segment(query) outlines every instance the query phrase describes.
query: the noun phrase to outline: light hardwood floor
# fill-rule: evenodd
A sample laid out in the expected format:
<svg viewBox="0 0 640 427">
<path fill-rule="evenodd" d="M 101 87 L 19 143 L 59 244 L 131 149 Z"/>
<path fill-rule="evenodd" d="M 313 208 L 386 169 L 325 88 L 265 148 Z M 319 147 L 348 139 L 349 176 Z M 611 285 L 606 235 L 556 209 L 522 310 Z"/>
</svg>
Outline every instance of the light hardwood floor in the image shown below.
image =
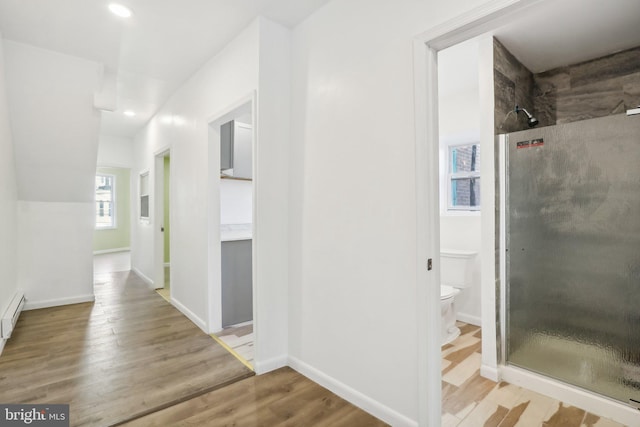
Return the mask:
<svg viewBox="0 0 640 427">
<path fill-rule="evenodd" d="M 23 312 L 0 360 L 0 403 L 69 403 L 71 424 L 75 426 L 108 426 L 178 403 L 253 375 L 252 371 L 248 369 L 131 272 L 97 274 L 95 286 L 96 302 Z"/>
<path fill-rule="evenodd" d="M 452 343 L 442 347 L 442 361 L 443 427 L 466 427 L 471 426 L 502 427 L 525 426 L 563 427 L 624 427 L 620 424 L 598 416 L 587 411 L 534 392 L 503 382 L 497 384 L 480 376 L 481 352 L 481 331 L 479 327 L 458 322 L 462 335 Z"/>
<path fill-rule="evenodd" d="M 387 425 L 289 368 L 282 368 L 270 373 L 249 378 L 183 403 L 173 406 L 126 424 L 127 427 L 180 426 L 207 426 L 211 427 L 232 426 L 255 427 L 285 426 L 298 427 L 306 426 L 329 427 L 374 427 Z"/>
</svg>

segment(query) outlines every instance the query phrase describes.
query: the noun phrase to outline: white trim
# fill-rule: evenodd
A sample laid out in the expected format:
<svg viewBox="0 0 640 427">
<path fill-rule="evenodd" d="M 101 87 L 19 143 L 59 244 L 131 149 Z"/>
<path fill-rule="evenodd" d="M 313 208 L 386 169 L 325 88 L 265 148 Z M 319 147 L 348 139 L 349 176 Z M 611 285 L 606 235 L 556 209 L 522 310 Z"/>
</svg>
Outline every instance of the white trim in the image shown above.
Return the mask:
<svg viewBox="0 0 640 427">
<path fill-rule="evenodd" d="M 288 359 L 287 355 L 281 355 L 276 357 L 262 361 L 256 360 L 254 358 L 253 366 L 254 364 L 254 370 L 258 376 L 275 370 L 284 367 L 288 365 Z"/>
<path fill-rule="evenodd" d="M 253 130 L 252 139 L 252 204 L 253 208 L 252 217 L 253 224 L 252 241 L 252 279 L 254 334 L 254 347 L 255 355 L 259 354 L 260 339 L 259 322 L 257 310 L 259 273 L 257 269 L 258 214 L 258 180 L 257 99 L 257 92 L 253 90 L 211 116 L 207 120 L 208 127 L 209 165 L 208 187 L 219 191 L 209 191 L 208 210 L 207 214 L 208 222 L 208 310 L 207 323 L 210 333 L 222 329 L 222 319 L 221 294 L 222 290 L 220 273 L 221 263 L 220 212 L 219 205 L 220 201 L 219 184 L 220 177 L 219 170 L 219 149 L 211 149 L 214 143 L 219 144 L 219 126 L 239 115 L 250 113 L 252 118 L 251 126 Z"/>
<path fill-rule="evenodd" d="M 153 163 L 153 181 L 150 180 L 150 187 L 149 191 L 152 196 L 150 203 L 150 209 L 155 217 L 155 221 L 152 228 L 153 244 L 153 273 L 154 283 L 157 283 L 156 289 L 160 289 L 165 287 L 164 257 L 165 251 L 165 237 L 164 224 L 165 210 L 164 195 L 165 179 L 164 166 L 165 158 L 171 156 L 171 145 L 166 145 L 154 152 Z M 169 191 L 171 194 L 171 183 L 169 183 Z M 171 215 L 171 206 L 169 206 L 169 215 Z M 171 195 L 169 195 L 169 203 L 171 203 Z"/>
<path fill-rule="evenodd" d="M 172 296 L 171 300 L 171 304 L 175 307 L 184 315 L 190 320 L 204 332 L 208 334 L 206 325 L 205 321 L 201 319 L 191 311 L 184 305 Z"/>
<path fill-rule="evenodd" d="M 415 122 L 416 214 L 416 289 L 418 365 L 417 369 L 418 411 L 418 424 L 424 426 L 438 426 L 441 422 L 441 344 L 440 325 L 442 320 L 440 314 L 440 267 L 438 262 L 440 253 L 439 216 L 440 211 L 439 194 L 439 155 L 437 111 L 438 107 L 437 96 L 428 96 L 437 92 L 437 79 L 436 52 L 428 48 L 422 40 L 414 40 L 414 58 Z M 427 269 L 427 259 L 436 260 L 430 275 Z"/>
<path fill-rule="evenodd" d="M 250 103 L 255 105 L 256 97 L 256 91 L 252 90 L 251 92 L 234 102 L 208 117 L 206 121 L 210 126 L 219 126 L 235 117 L 236 110 L 241 110 L 245 113 L 254 113 L 253 108 L 245 110 L 241 108 Z M 252 114 L 252 126 L 255 127 L 256 119 Z"/>
<path fill-rule="evenodd" d="M 500 369 L 503 380 L 515 385 L 531 390 L 580 408 L 586 408 L 592 413 L 602 417 L 609 418 L 619 423 L 632 427 L 640 427 L 640 414 L 637 410 L 613 400 L 598 395 L 528 371 L 512 366 L 501 366 Z"/>
<path fill-rule="evenodd" d="M 53 307 L 82 303 L 91 302 L 95 301 L 95 296 L 92 294 L 88 294 L 86 295 L 78 295 L 80 296 L 38 301 L 34 301 L 29 299 L 28 298 L 23 310 L 30 310 Z"/>
<path fill-rule="evenodd" d="M 7 339 L 0 339 L 0 356 L 1 356 L 7 341 Z"/>
<path fill-rule="evenodd" d="M 132 266 L 131 270 L 142 279 L 142 280 L 148 284 L 151 289 L 156 289 L 154 285 L 154 282 L 137 268 Z"/>
<path fill-rule="evenodd" d="M 507 210 L 506 189 L 506 170 L 507 166 L 506 149 L 506 135 L 501 135 L 498 142 L 499 146 L 499 176 L 500 206 L 499 210 L 500 214 L 499 222 L 500 232 L 499 240 L 500 254 L 499 264 L 500 292 L 499 314 L 500 322 L 499 338 L 501 342 L 500 349 L 500 354 L 498 354 L 498 363 L 506 363 L 506 335 L 507 327 L 506 323 L 507 319 L 506 314 L 506 285 L 507 281 L 506 270 L 507 261 L 506 240 L 506 214 Z"/>
<path fill-rule="evenodd" d="M 481 326 L 482 322 L 482 321 L 481 317 L 477 316 L 475 316 L 463 313 L 457 313 L 456 316 L 457 320 L 470 324 L 477 326 Z"/>
<path fill-rule="evenodd" d="M 418 419 L 421 426 L 436 426 L 441 424 L 441 365 L 439 339 L 440 316 L 439 301 L 439 263 L 435 263 L 433 274 L 427 274 L 425 266 L 427 258 L 438 259 L 440 198 L 439 193 L 439 149 L 437 81 L 437 51 L 480 35 L 508 21 L 511 14 L 523 12 L 527 8 L 543 0 L 493 0 L 458 16 L 419 35 L 414 40 L 414 76 L 415 106 L 414 117 L 415 123 L 416 211 L 417 217 L 416 226 L 417 296 L 416 300 L 418 343 Z"/>
<path fill-rule="evenodd" d="M 500 372 L 496 367 L 489 366 L 484 364 L 482 364 L 480 370 L 480 374 L 481 376 L 497 383 L 501 381 L 501 377 Z"/>
<path fill-rule="evenodd" d="M 396 427 L 418 427 L 418 423 L 404 415 L 388 407 L 366 395 L 343 383 L 294 357 L 289 357 L 289 366 L 303 375 L 365 411 L 387 423 Z M 441 401 L 437 403 L 441 406 Z"/>
<path fill-rule="evenodd" d="M 93 251 L 93 255 L 99 255 L 113 253 L 130 251 L 130 247 L 123 247 L 121 248 L 106 249 L 104 250 Z"/>
</svg>

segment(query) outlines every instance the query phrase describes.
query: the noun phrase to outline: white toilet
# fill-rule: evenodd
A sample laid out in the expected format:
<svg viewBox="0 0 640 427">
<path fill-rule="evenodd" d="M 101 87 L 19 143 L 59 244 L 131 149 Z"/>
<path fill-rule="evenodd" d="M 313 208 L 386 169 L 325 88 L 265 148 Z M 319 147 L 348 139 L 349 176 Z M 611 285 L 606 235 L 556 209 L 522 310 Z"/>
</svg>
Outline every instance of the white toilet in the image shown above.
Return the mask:
<svg viewBox="0 0 640 427">
<path fill-rule="evenodd" d="M 441 323 L 442 345 L 448 344 L 454 340 L 460 335 L 460 331 L 456 324 L 455 298 L 464 288 L 468 287 L 471 282 L 472 261 L 477 252 L 453 250 L 441 250 L 440 258 L 441 290 L 441 311 L 442 319 Z"/>
</svg>

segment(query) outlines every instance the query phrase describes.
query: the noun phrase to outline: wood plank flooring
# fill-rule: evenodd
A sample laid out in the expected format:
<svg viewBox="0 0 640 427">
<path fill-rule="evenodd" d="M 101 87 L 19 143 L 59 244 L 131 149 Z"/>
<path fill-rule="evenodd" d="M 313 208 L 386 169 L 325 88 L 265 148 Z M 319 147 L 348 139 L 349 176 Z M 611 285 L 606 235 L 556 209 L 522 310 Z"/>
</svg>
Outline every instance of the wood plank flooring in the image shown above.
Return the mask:
<svg viewBox="0 0 640 427">
<path fill-rule="evenodd" d="M 128 427 L 178 426 L 207 426 L 211 427 L 230 426 L 256 427 L 285 426 L 297 427 L 304 426 L 331 427 L 369 427 L 386 426 L 386 424 L 354 406 L 300 374 L 289 368 L 282 368 L 267 374 L 252 377 L 163 410 L 125 424 Z"/>
<path fill-rule="evenodd" d="M 442 346 L 442 361 L 443 427 L 466 427 L 470 426 L 497 427 L 532 426 L 555 427 L 625 427 L 620 424 L 551 398 L 504 382 L 496 383 L 480 376 L 481 352 L 481 331 L 479 327 L 458 322 L 461 332 L 460 337 L 450 344 Z"/>
<path fill-rule="evenodd" d="M 97 275 L 95 286 L 96 302 L 23 312 L 15 330 L 0 359 L 0 403 L 70 403 L 71 426 L 108 426 L 170 406 L 253 375 L 247 368 L 162 298 L 130 271 Z"/>
</svg>

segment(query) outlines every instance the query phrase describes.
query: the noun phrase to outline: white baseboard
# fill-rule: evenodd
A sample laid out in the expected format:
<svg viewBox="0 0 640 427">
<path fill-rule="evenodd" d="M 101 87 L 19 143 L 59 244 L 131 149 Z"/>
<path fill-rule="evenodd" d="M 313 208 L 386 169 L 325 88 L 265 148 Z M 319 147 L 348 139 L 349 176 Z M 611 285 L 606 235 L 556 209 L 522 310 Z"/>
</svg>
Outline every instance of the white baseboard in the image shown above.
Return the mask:
<svg viewBox="0 0 640 427">
<path fill-rule="evenodd" d="M 83 295 L 72 297 L 56 299 L 39 301 L 34 301 L 29 299 L 28 298 L 23 310 L 31 310 L 52 307 L 74 304 L 96 301 L 93 294 L 89 294 L 87 295 Z"/>
<path fill-rule="evenodd" d="M 595 415 L 611 419 L 619 423 L 632 427 L 640 427 L 640 414 L 637 410 L 618 402 L 563 383 L 528 371 L 511 366 L 501 366 L 501 375 L 504 381 L 536 392 L 567 403 L 571 405 L 587 410 Z"/>
<path fill-rule="evenodd" d="M 153 280 L 152 280 L 144 274 L 137 268 L 132 266 L 132 271 L 137 275 L 145 282 L 151 287 L 149 288 L 155 289 L 154 283 Z"/>
<path fill-rule="evenodd" d="M 500 372 L 497 368 L 482 364 L 480 370 L 480 375 L 483 377 L 495 382 L 499 382 L 501 381 Z"/>
<path fill-rule="evenodd" d="M 288 357 L 285 355 L 281 355 L 264 361 L 260 360 L 254 360 L 254 368 L 255 372 L 259 375 L 267 373 L 286 366 L 288 365 Z"/>
<path fill-rule="evenodd" d="M 7 339 L 0 339 L 0 356 L 1 356 L 7 341 Z"/>
<path fill-rule="evenodd" d="M 456 319 L 459 321 L 463 322 L 477 326 L 481 326 L 481 317 L 469 315 L 464 313 L 456 313 Z"/>
<path fill-rule="evenodd" d="M 118 248 L 102 250 L 95 251 L 94 250 L 93 255 L 97 255 L 113 253 L 121 252 L 130 251 L 130 247 L 125 247 L 123 248 Z"/>
<path fill-rule="evenodd" d="M 185 306 L 176 299 L 172 297 L 171 304 L 173 305 L 183 314 L 204 332 L 208 334 L 207 331 L 206 323 Z"/>
<path fill-rule="evenodd" d="M 358 407 L 387 423 L 396 427 L 418 427 L 417 421 L 411 419 L 401 414 L 373 399 L 352 388 L 294 357 L 289 357 L 289 366 L 300 373 Z"/>
</svg>

